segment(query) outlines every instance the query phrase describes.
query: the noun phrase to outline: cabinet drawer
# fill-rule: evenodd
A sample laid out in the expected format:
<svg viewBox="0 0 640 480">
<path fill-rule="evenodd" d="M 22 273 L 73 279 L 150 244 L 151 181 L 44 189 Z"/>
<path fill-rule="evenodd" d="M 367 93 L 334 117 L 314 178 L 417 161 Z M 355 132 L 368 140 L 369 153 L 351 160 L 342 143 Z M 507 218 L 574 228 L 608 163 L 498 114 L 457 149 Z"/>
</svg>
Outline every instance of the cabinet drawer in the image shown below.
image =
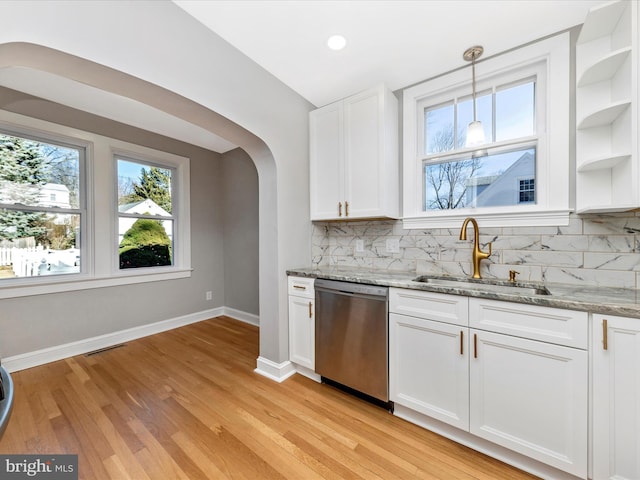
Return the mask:
<svg viewBox="0 0 640 480">
<path fill-rule="evenodd" d="M 469 325 L 473 328 L 505 334 L 587 350 L 588 340 L 588 313 L 561 309 L 475 298 L 469 298 Z"/>
<path fill-rule="evenodd" d="M 463 296 L 435 293 L 417 290 L 389 288 L 389 308 L 390 312 L 421 318 L 449 323 L 464 326 L 468 326 L 468 298 Z"/>
<path fill-rule="evenodd" d="M 313 298 L 314 296 L 314 278 L 304 277 L 298 277 L 288 276 L 288 294 L 291 295 Z"/>
</svg>

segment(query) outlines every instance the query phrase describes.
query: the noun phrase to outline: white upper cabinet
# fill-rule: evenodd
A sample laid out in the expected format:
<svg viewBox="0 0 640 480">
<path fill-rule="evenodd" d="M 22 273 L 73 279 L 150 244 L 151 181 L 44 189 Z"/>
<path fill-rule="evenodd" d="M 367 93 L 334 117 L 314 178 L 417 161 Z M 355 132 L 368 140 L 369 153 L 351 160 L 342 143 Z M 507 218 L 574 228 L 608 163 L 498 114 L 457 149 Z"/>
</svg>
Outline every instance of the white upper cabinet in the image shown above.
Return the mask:
<svg viewBox="0 0 640 480">
<path fill-rule="evenodd" d="M 372 218 L 399 218 L 399 182 L 397 98 L 382 85 L 310 112 L 310 188 L 311 220 L 342 220 Z"/>
<path fill-rule="evenodd" d="M 638 130 L 638 2 L 614 1 L 591 9 L 582 28 L 576 48 L 576 208 L 578 213 L 622 211 L 640 206 L 640 180 L 637 136 Z"/>
</svg>

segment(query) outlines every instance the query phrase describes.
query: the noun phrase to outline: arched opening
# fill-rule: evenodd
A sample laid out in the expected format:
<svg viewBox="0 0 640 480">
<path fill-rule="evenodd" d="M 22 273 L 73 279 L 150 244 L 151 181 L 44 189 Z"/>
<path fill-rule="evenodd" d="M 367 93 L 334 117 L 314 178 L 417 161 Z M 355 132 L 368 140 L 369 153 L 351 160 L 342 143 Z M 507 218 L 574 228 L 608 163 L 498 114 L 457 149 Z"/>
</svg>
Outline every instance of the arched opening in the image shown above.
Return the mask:
<svg viewBox="0 0 640 480">
<path fill-rule="evenodd" d="M 281 273 L 278 262 L 277 195 L 278 190 L 276 164 L 273 154 L 264 141 L 246 129 L 200 104 L 152 83 L 96 63 L 50 48 L 28 43 L 7 43 L 0 46 L 0 71 L 19 68 L 52 75 L 69 82 L 88 86 L 99 91 L 137 102 L 170 115 L 199 129 L 213 133 L 242 148 L 254 162 L 258 175 L 259 203 L 259 280 L 260 356 L 277 364 L 283 360 L 283 350 L 286 354 L 286 331 L 283 331 L 279 285 L 277 279 Z M 56 98 L 54 90 L 45 88 L 41 91 L 29 91 L 29 86 L 25 85 L 25 93 L 33 94 L 54 102 L 64 103 L 64 99 Z"/>
</svg>

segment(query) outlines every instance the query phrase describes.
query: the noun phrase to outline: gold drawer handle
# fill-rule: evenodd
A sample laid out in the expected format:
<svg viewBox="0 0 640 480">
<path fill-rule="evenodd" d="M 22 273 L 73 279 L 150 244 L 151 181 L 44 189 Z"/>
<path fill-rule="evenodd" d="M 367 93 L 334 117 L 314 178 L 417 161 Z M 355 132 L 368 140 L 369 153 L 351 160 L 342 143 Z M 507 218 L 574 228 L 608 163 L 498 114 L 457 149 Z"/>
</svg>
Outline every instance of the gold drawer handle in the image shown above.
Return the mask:
<svg viewBox="0 0 640 480">
<path fill-rule="evenodd" d="M 602 323 L 603 335 L 603 348 L 604 350 L 608 350 L 608 322 L 605 318 Z"/>
<path fill-rule="evenodd" d="M 305 286 L 295 285 L 292 287 L 295 289 L 302 290 L 306 290 L 306 287 Z"/>
<path fill-rule="evenodd" d="M 308 305 L 309 307 L 309 318 L 312 318 L 312 302 L 310 301 Z"/>
</svg>

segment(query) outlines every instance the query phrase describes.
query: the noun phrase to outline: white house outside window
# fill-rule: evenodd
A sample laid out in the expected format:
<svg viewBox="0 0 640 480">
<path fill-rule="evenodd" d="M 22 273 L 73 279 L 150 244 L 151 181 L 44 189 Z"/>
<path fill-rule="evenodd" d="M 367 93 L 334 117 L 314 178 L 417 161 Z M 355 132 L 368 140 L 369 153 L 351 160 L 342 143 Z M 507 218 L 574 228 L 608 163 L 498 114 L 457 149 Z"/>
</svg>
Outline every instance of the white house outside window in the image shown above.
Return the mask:
<svg viewBox="0 0 640 480">
<path fill-rule="evenodd" d="M 169 266 L 173 264 L 173 226 L 175 218 L 173 214 L 172 197 L 173 185 L 172 187 L 173 169 L 147 164 L 133 159 L 117 158 L 118 198 L 118 235 L 119 269 Z"/>
<path fill-rule="evenodd" d="M 42 139 L 0 130 L 0 281 L 7 279 L 79 273 L 84 256 L 80 243 L 84 226 L 84 184 L 81 180 L 86 149 L 78 146 L 65 145 L 46 139 Z"/>
<path fill-rule="evenodd" d="M 0 109 L 0 299 L 190 277 L 191 273 L 190 232 L 190 162 L 188 158 L 10 112 Z"/>
<path fill-rule="evenodd" d="M 465 146 L 466 127 L 472 119 L 472 104 L 470 71 L 464 68 L 407 89 L 403 92 L 404 102 L 403 134 L 404 138 L 403 180 L 405 228 L 454 227 L 465 217 L 471 215 L 483 219 L 483 224 L 490 226 L 541 225 L 559 225 L 568 223 L 569 203 L 569 53 L 568 34 L 562 34 L 480 62 L 477 66 L 477 116 L 485 130 L 485 144 L 471 148 Z"/>
</svg>

